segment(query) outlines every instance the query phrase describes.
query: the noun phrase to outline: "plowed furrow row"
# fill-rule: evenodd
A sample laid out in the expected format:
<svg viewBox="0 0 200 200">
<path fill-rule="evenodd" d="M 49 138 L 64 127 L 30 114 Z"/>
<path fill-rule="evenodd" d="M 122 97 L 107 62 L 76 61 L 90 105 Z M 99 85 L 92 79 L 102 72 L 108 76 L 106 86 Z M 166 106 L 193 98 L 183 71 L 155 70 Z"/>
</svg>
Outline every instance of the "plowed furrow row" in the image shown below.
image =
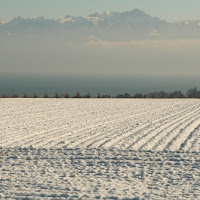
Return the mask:
<svg viewBox="0 0 200 200">
<path fill-rule="evenodd" d="M 126 115 L 126 117 L 122 116 L 116 120 L 108 121 L 107 120 L 105 124 L 98 125 L 100 126 L 104 126 L 107 128 L 103 131 L 99 131 L 95 126 L 92 130 L 91 128 L 85 131 L 79 131 L 70 135 L 74 135 L 72 137 L 68 136 L 65 138 L 68 142 L 64 143 L 66 144 L 64 147 L 72 148 L 81 145 L 80 147 L 82 147 L 82 146 L 85 142 L 92 141 L 92 138 L 96 138 L 101 137 L 100 140 L 102 140 L 109 137 L 108 135 L 112 135 L 113 134 L 109 132 L 113 129 L 112 133 L 113 132 L 116 133 L 118 129 L 115 128 L 117 127 L 113 124 L 112 124 L 113 122 L 118 125 L 124 121 L 125 121 L 130 118 L 131 118 L 144 114 L 144 113 L 139 112 L 141 113 L 130 114 L 132 115 Z M 121 130 L 124 127 L 126 128 L 126 126 L 121 126 L 120 127 Z M 107 130 L 111 125 L 111 129 Z M 48 142 L 51 143 L 52 143 L 52 141 Z M 92 145 L 87 145 L 90 146 Z M 129 127 L 128 129 L 130 129 Z"/>
<path fill-rule="evenodd" d="M 183 110 L 183 112 L 179 112 L 179 113 L 166 118 L 164 118 L 164 123 L 162 119 L 160 121 L 156 121 L 156 123 L 152 125 L 152 129 L 148 130 L 146 130 L 141 134 L 136 137 L 130 139 L 131 143 L 127 148 L 130 148 L 135 150 L 139 149 L 142 150 L 149 142 L 154 141 L 154 140 L 157 136 L 163 132 L 168 128 L 169 128 L 175 124 L 179 121 L 183 119 L 183 113 L 187 113 L 186 114 L 190 113 L 193 108 L 189 108 L 191 109 Z M 128 143 L 130 143 L 129 141 Z"/>
<path fill-rule="evenodd" d="M 157 144 L 161 144 L 168 136 L 170 134 L 175 130 L 182 124 L 188 120 L 189 119 L 190 119 L 193 114 L 196 110 L 194 111 L 193 109 L 193 111 L 186 114 L 184 114 L 184 113 L 174 120 L 173 120 L 166 124 L 161 127 L 161 129 L 155 132 L 153 132 L 145 138 L 144 137 L 142 144 L 140 140 L 141 147 L 140 145 L 138 148 L 140 150 L 148 150 L 156 145 L 155 149 L 157 147 Z M 160 147 L 161 149 L 164 147 Z M 161 145 L 158 145 L 159 146 Z"/>
<path fill-rule="evenodd" d="M 200 150 L 200 132 L 196 132 L 198 133 L 194 136 L 193 137 L 190 143 L 190 145 L 188 149 L 186 150 L 189 151 L 194 151 L 199 152 Z"/>
<path fill-rule="evenodd" d="M 179 150 L 182 144 L 190 134 L 191 133 L 198 127 L 200 122 L 199 120 L 199 116 L 197 113 L 193 119 L 192 117 L 192 121 L 187 121 L 185 126 L 181 127 L 181 130 L 179 131 L 175 131 L 177 132 L 176 134 L 172 136 L 172 134 L 169 142 L 166 146 L 165 149 L 174 151 L 175 150 Z"/>
<path fill-rule="evenodd" d="M 193 147 L 195 139 L 197 138 L 198 133 L 200 130 L 200 124 L 198 124 L 190 133 L 183 143 L 181 144 L 179 149 L 182 150 L 186 151 Z"/>
<path fill-rule="evenodd" d="M 191 115 L 191 117 L 185 117 L 185 120 L 180 122 L 172 129 L 167 131 L 164 137 L 161 138 L 152 148 L 152 150 L 160 151 L 161 150 L 170 150 L 169 148 L 172 144 L 174 139 L 172 139 L 178 137 L 183 130 L 187 132 L 187 128 L 193 123 L 197 120 L 197 115 Z M 179 144 L 178 147 L 175 149 L 173 150 L 178 150 L 179 148 Z"/>
<path fill-rule="evenodd" d="M 117 148 L 144 151 L 148 150 L 157 151 L 167 150 L 174 151 L 180 150 L 183 151 L 199 151 L 200 147 L 200 101 L 192 99 L 122 99 L 7 99 L 3 99 L 0 103 L 0 147 L 27 147 L 32 146 L 36 148 L 69 148 L 74 149 L 81 148 L 85 149 L 100 148 L 110 149 Z"/>
<path fill-rule="evenodd" d="M 119 133 L 120 131 L 119 132 L 116 128 L 113 132 L 113 133 L 98 135 L 97 138 L 100 138 L 98 139 L 97 140 L 95 136 L 95 141 L 92 141 L 92 140 L 90 137 L 87 141 L 86 139 L 86 142 L 90 141 L 92 142 L 86 146 L 89 147 L 99 147 L 110 148 L 116 145 L 119 141 L 123 140 L 133 134 L 134 131 L 134 135 L 137 134 L 138 134 L 145 130 L 146 129 L 142 128 L 138 131 L 137 132 L 137 127 L 135 131 L 135 129 L 128 129 L 131 131 L 125 133 L 121 131 L 121 133 Z M 149 125 L 147 126 L 145 126 L 147 130 L 152 127 Z M 122 131 L 123 130 L 124 130 L 123 127 L 120 127 Z M 117 134 L 118 131 L 119 134 Z M 83 144 L 83 143 L 84 142 L 80 143 Z M 130 124 L 129 126 L 131 126 Z M 150 115 L 149 116 L 150 118 Z M 157 119 L 156 120 L 157 122 Z"/>
<path fill-rule="evenodd" d="M 121 141 L 119 145 L 120 145 L 119 147 L 124 149 L 125 148 L 133 149 L 137 150 L 138 149 L 140 144 L 139 143 L 146 138 L 148 137 L 146 136 L 151 136 L 153 132 L 158 132 L 161 130 L 165 130 L 166 127 L 170 127 L 172 122 L 173 125 L 175 118 L 176 120 L 180 117 L 182 117 L 183 113 L 187 113 L 192 112 L 190 111 L 194 109 L 194 107 L 187 109 L 177 113 L 171 115 L 167 117 L 156 120 L 151 122 L 151 126 L 147 129 L 142 132 L 142 133 L 140 132 L 136 134 L 135 133 L 131 134 L 128 138 L 125 138 L 125 140 Z"/>
</svg>

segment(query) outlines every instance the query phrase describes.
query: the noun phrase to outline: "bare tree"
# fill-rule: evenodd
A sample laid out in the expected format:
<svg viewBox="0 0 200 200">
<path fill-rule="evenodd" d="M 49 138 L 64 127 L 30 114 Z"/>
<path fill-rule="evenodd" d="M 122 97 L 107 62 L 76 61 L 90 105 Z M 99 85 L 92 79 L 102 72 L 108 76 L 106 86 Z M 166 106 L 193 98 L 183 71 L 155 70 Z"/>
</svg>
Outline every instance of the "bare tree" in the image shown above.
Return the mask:
<svg viewBox="0 0 200 200">
<path fill-rule="evenodd" d="M 99 92 L 97 95 L 97 98 L 101 98 L 101 96 Z"/>
<path fill-rule="evenodd" d="M 44 95 L 44 98 L 49 98 L 48 94 L 46 92 Z"/>
<path fill-rule="evenodd" d="M 8 97 L 4 92 L 2 95 L 2 98 L 8 98 Z"/>
<path fill-rule="evenodd" d="M 23 98 L 29 98 L 27 94 L 24 93 Z"/>
<path fill-rule="evenodd" d="M 55 98 L 60 98 L 59 94 L 57 93 L 55 93 Z"/>
<path fill-rule="evenodd" d="M 92 98 L 91 97 L 90 93 L 87 93 L 86 97 L 88 98 Z"/>
<path fill-rule="evenodd" d="M 70 98 L 70 96 L 67 92 L 64 97 L 66 98 Z"/>
<path fill-rule="evenodd" d="M 35 93 L 34 92 L 33 98 L 38 98 L 38 95 Z"/>
<path fill-rule="evenodd" d="M 76 98 L 80 98 L 81 97 L 79 92 L 78 91 L 75 97 Z"/>
<path fill-rule="evenodd" d="M 18 98 L 20 97 L 16 94 L 14 94 L 13 93 L 12 98 Z"/>
<path fill-rule="evenodd" d="M 125 93 L 124 96 L 124 98 L 131 98 L 130 94 L 129 93 Z"/>
</svg>

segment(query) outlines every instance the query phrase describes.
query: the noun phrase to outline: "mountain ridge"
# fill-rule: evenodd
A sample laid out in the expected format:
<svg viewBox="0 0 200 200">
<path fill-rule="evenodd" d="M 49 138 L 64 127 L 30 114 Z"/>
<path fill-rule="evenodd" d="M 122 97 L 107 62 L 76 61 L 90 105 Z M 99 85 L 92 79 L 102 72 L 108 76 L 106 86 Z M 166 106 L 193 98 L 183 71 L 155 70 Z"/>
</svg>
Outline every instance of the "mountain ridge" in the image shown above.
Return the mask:
<svg viewBox="0 0 200 200">
<path fill-rule="evenodd" d="M 49 34 L 57 32 L 61 33 L 65 35 L 71 39 L 71 36 L 76 37 L 74 36 L 83 38 L 82 35 L 87 39 L 92 36 L 104 40 L 112 41 L 127 40 L 161 39 L 192 39 L 196 38 L 200 39 L 200 20 L 187 20 L 179 22 L 168 22 L 164 20 L 157 17 L 153 17 L 142 10 L 138 9 L 134 9 L 130 11 L 120 12 L 114 12 L 106 11 L 102 13 L 94 13 L 87 16 L 81 16 L 75 17 L 70 15 L 66 15 L 65 17 L 56 20 L 52 19 L 47 19 L 43 17 L 31 18 L 25 18 L 19 17 L 13 18 L 10 22 L 6 23 L 0 20 L 1 27 L 0 30 L 0 34 L 13 33 L 9 35 L 28 34 L 37 34 L 43 32 L 45 32 Z"/>
<path fill-rule="evenodd" d="M 28 18 L 24 18 L 20 16 L 15 17 L 11 20 L 7 22 L 6 22 L 1 19 L 0 18 L 0 23 L 8 24 L 10 23 L 14 20 L 32 20 L 34 21 L 43 19 L 44 20 L 51 20 L 57 22 L 62 19 L 69 17 L 74 18 L 84 18 L 95 17 L 93 18 L 99 17 L 103 18 L 107 17 L 111 17 L 119 15 L 123 16 L 128 15 L 133 15 L 143 17 L 150 17 L 156 19 L 160 19 L 158 20 L 164 21 L 168 23 L 176 23 L 189 21 L 188 22 L 200 21 L 200 20 L 192 20 L 186 19 L 181 21 L 169 22 L 167 20 L 159 18 L 160 17 L 154 17 L 148 14 L 142 10 L 140 9 L 133 9 L 129 11 L 120 12 L 114 11 L 105 11 L 102 13 L 98 13 L 98 12 L 90 14 L 86 16 L 74 16 L 67 14 L 65 17 L 57 19 L 46 18 L 43 16 Z"/>
</svg>

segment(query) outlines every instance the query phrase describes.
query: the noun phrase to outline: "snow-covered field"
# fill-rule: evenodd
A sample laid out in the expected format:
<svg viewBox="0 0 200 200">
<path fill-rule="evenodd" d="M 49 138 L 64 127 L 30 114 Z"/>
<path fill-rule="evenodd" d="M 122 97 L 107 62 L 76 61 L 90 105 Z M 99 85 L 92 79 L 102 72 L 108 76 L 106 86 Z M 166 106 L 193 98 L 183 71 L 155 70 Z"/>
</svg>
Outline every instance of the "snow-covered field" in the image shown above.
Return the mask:
<svg viewBox="0 0 200 200">
<path fill-rule="evenodd" d="M 186 99 L 179 100 L 175 99 L 152 100 L 146 99 L 30 99 L 0 99 L 0 198 L 11 199 L 136 199 L 200 199 L 200 100 Z"/>
</svg>

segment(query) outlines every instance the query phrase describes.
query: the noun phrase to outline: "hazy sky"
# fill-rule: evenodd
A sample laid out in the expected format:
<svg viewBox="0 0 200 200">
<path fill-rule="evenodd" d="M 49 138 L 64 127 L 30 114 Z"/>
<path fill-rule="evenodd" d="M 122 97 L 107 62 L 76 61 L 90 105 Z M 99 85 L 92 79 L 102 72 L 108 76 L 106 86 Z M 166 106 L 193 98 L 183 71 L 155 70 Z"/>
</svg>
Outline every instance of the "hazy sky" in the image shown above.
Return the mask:
<svg viewBox="0 0 200 200">
<path fill-rule="evenodd" d="M 49 18 L 54 18 L 56 19 L 61 18 L 68 14 L 76 16 L 84 15 L 83 16 L 96 12 L 102 12 L 106 10 L 115 11 L 124 11 L 131 10 L 135 8 L 138 8 L 143 10 L 149 14 L 155 16 L 172 21 L 188 19 L 194 20 L 195 19 L 200 19 L 200 14 L 199 10 L 200 6 L 200 0 L 0 0 L 0 19 L 8 21 L 17 16 L 28 17 L 34 17 L 43 16 Z"/>
<path fill-rule="evenodd" d="M 138 41 L 135 39 L 127 40 L 126 32 L 128 29 L 121 28 L 123 39 L 114 41 L 105 38 L 91 37 L 87 35 L 88 38 L 81 43 L 76 40 L 68 39 L 68 33 L 58 31 L 35 35 L 28 35 L 24 36 L 22 25 L 16 27 L 11 25 L 12 27 L 11 31 L 2 28 L 4 34 L 9 31 L 5 38 L 0 36 L 0 73 L 16 74 L 20 75 L 26 73 L 34 76 L 35 74 L 56 76 L 85 75 L 95 76 L 130 77 L 141 77 L 146 76 L 159 77 L 176 77 L 181 79 L 185 77 L 193 84 L 194 77 L 200 76 L 199 65 L 200 67 L 200 61 L 199 57 L 200 47 L 199 31 L 200 23 L 195 26 L 186 21 L 185 23 L 181 23 L 181 34 L 177 32 L 175 27 L 173 32 L 165 33 L 160 32 L 161 36 L 167 34 L 165 39 L 145 39 Z M 180 21 L 186 19 L 200 19 L 200 0 L 0 0 L 0 19 L 7 21 L 17 16 L 26 17 L 36 17 L 43 16 L 47 18 L 61 18 L 69 14 L 75 16 L 82 16 L 97 12 L 101 13 L 107 10 L 112 11 L 129 11 L 138 8 L 151 15 L 172 21 Z M 181 38 L 171 39 L 167 39 L 176 32 L 181 37 L 183 33 L 182 30 L 189 35 L 186 40 Z M 148 36 L 154 34 L 159 35 L 157 30 L 153 28 Z M 81 38 L 85 35 L 83 31 L 74 32 Z M 22 28 L 22 34 L 15 34 L 19 28 Z M 193 30 L 196 37 L 191 37 Z M 174 82 L 174 85 L 178 84 Z"/>
</svg>

